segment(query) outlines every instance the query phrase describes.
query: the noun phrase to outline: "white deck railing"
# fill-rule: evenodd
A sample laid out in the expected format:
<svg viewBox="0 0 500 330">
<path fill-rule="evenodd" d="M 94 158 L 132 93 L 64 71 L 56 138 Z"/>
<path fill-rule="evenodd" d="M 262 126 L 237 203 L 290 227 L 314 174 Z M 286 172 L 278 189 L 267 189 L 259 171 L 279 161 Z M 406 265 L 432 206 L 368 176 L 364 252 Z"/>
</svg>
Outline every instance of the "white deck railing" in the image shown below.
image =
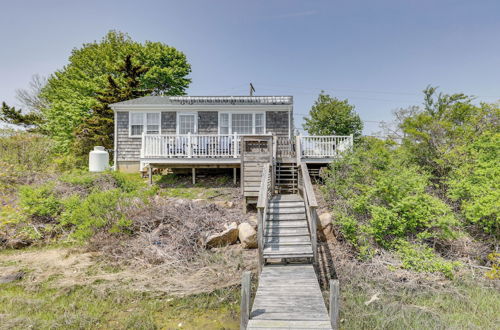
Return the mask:
<svg viewBox="0 0 500 330">
<path fill-rule="evenodd" d="M 142 138 L 141 153 L 141 158 L 240 158 L 240 145 L 241 135 L 236 134 L 220 135 L 205 135 L 191 134 L 181 135 L 177 134 L 167 135 L 151 135 L 143 134 Z M 314 159 L 338 157 L 341 153 L 352 148 L 353 142 L 353 135 L 349 136 L 297 136 L 295 141 L 291 142 L 289 147 L 291 152 L 295 151 L 298 160 L 305 158 Z"/>
<path fill-rule="evenodd" d="M 353 135 L 348 136 L 297 136 L 297 145 L 296 149 L 298 158 L 333 158 L 339 156 L 343 152 L 352 148 L 353 144 Z"/>
<path fill-rule="evenodd" d="M 239 146 L 240 136 L 236 134 L 224 135 L 198 135 L 192 134 L 180 135 L 176 134 L 170 135 L 149 135 L 143 134 L 141 150 L 141 158 L 239 158 Z"/>
</svg>

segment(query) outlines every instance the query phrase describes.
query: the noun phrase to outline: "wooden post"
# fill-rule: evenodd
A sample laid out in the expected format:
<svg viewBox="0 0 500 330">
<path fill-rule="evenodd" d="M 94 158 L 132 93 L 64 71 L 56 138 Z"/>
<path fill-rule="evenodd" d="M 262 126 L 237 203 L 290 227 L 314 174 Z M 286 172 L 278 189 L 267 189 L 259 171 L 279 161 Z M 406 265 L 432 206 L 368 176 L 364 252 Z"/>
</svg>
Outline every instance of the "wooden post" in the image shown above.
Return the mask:
<svg viewBox="0 0 500 330">
<path fill-rule="evenodd" d="M 237 181 L 237 169 L 235 168 L 233 168 L 233 184 L 236 185 Z"/>
<path fill-rule="evenodd" d="M 331 279 L 330 282 L 330 294 L 329 299 L 330 307 L 329 314 L 332 328 L 334 329 L 338 329 L 339 317 L 339 307 L 340 309 L 339 302 L 340 302 L 339 295 L 339 280 L 335 279 Z"/>
<path fill-rule="evenodd" d="M 263 233 L 264 227 L 263 229 L 264 224 L 263 220 L 264 214 L 264 209 L 262 208 L 258 208 L 257 211 L 257 215 L 258 225 L 257 232 L 258 254 L 258 274 L 260 274 L 261 273 L 264 261 L 263 256 Z"/>
<path fill-rule="evenodd" d="M 296 158 L 297 164 L 300 164 L 301 160 L 301 136 L 299 135 L 297 136 L 296 137 Z"/>
<path fill-rule="evenodd" d="M 196 183 L 196 168 L 192 168 L 192 184 L 195 185 Z"/>
<path fill-rule="evenodd" d="M 152 177 L 152 168 L 150 164 L 148 166 L 148 184 L 151 185 L 152 185 L 153 182 Z"/>
<path fill-rule="evenodd" d="M 240 321 L 240 330 L 246 330 L 249 319 L 250 313 L 250 304 L 251 274 L 249 271 L 245 271 L 242 276 L 241 290 Z"/>
<path fill-rule="evenodd" d="M 311 227 L 311 239 L 313 254 L 314 262 L 316 265 L 318 261 L 317 252 L 317 223 L 318 219 L 317 215 L 317 211 L 316 207 L 310 207 Z"/>
<path fill-rule="evenodd" d="M 187 149 L 188 154 L 187 156 L 188 158 L 192 158 L 192 141 L 191 132 L 188 132 L 188 151 Z"/>
<path fill-rule="evenodd" d="M 238 156 L 238 139 L 236 131 L 234 134 L 233 132 L 233 158 L 237 158 Z"/>
</svg>

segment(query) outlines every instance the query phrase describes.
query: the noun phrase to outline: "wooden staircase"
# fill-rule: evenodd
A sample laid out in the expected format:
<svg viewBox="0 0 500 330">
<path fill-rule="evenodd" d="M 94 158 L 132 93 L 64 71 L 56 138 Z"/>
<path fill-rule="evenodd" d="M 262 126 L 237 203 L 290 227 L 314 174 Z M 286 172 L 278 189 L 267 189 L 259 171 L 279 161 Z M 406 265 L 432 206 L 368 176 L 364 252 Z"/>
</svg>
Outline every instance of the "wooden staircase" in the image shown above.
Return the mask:
<svg viewBox="0 0 500 330">
<path fill-rule="evenodd" d="M 306 214 L 305 204 L 302 198 L 298 195 L 275 195 L 270 199 L 264 231 L 263 230 L 264 246 L 263 251 L 264 259 L 284 259 L 288 262 L 298 258 L 312 258 L 313 254 L 311 241 Z"/>
<path fill-rule="evenodd" d="M 276 162 L 276 177 L 275 186 L 277 194 L 298 194 L 298 167 L 295 163 Z"/>
</svg>

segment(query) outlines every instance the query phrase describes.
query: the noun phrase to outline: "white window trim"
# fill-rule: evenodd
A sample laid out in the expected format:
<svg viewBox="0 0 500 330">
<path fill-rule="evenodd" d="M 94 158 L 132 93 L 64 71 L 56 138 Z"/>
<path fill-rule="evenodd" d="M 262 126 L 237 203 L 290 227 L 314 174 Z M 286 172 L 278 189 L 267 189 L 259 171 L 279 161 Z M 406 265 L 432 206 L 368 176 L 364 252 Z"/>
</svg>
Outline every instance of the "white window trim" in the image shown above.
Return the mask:
<svg viewBox="0 0 500 330">
<path fill-rule="evenodd" d="M 221 120 L 221 114 L 228 114 L 228 128 L 229 134 L 233 134 L 232 125 L 232 115 L 235 114 L 252 114 L 252 133 L 250 133 L 256 135 L 255 131 L 256 125 L 256 114 L 262 114 L 263 116 L 263 133 L 258 133 L 261 134 L 266 134 L 267 130 L 266 125 L 266 112 L 264 111 L 219 111 L 218 118 L 218 134 L 221 135 L 220 128 L 221 130 L 221 124 L 220 126 Z"/>
<path fill-rule="evenodd" d="M 135 111 L 130 111 L 129 114 L 129 123 L 128 127 L 129 137 L 133 138 L 137 138 L 142 136 L 142 134 L 138 135 L 132 135 L 132 114 L 142 113 L 143 117 L 143 125 L 142 123 L 143 128 L 142 132 L 146 132 L 147 126 L 147 114 L 150 113 L 159 113 L 159 121 L 158 126 L 159 124 L 159 130 L 158 134 L 147 134 L 150 135 L 161 135 L 161 111 L 149 111 L 141 112 Z"/>
<path fill-rule="evenodd" d="M 198 113 L 196 112 L 179 112 L 179 110 L 176 114 L 176 134 L 179 135 L 180 135 L 179 131 L 180 127 L 179 122 L 179 116 L 182 115 L 194 115 L 194 131 L 196 131 L 192 134 L 197 134 L 198 132 Z"/>
</svg>

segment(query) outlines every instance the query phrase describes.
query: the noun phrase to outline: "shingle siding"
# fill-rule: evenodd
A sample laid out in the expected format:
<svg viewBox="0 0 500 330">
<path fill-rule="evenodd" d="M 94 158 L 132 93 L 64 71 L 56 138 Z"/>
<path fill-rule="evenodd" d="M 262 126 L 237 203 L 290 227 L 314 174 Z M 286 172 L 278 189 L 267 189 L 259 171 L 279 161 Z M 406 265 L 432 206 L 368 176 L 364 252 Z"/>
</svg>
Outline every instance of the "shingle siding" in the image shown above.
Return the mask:
<svg viewBox="0 0 500 330">
<path fill-rule="evenodd" d="M 218 111 L 198 111 L 198 133 L 201 134 L 218 134 Z"/>
<path fill-rule="evenodd" d="M 118 111 L 117 114 L 117 160 L 139 160 L 140 155 L 141 141 L 141 137 L 129 137 L 129 112 Z"/>
<path fill-rule="evenodd" d="M 267 133 L 273 133 L 279 136 L 288 136 L 289 132 L 289 111 L 266 111 L 266 127 Z"/>
<path fill-rule="evenodd" d="M 161 133 L 164 134 L 176 134 L 176 113 L 175 111 L 172 111 L 168 112 L 162 112 L 161 115 Z"/>
</svg>

